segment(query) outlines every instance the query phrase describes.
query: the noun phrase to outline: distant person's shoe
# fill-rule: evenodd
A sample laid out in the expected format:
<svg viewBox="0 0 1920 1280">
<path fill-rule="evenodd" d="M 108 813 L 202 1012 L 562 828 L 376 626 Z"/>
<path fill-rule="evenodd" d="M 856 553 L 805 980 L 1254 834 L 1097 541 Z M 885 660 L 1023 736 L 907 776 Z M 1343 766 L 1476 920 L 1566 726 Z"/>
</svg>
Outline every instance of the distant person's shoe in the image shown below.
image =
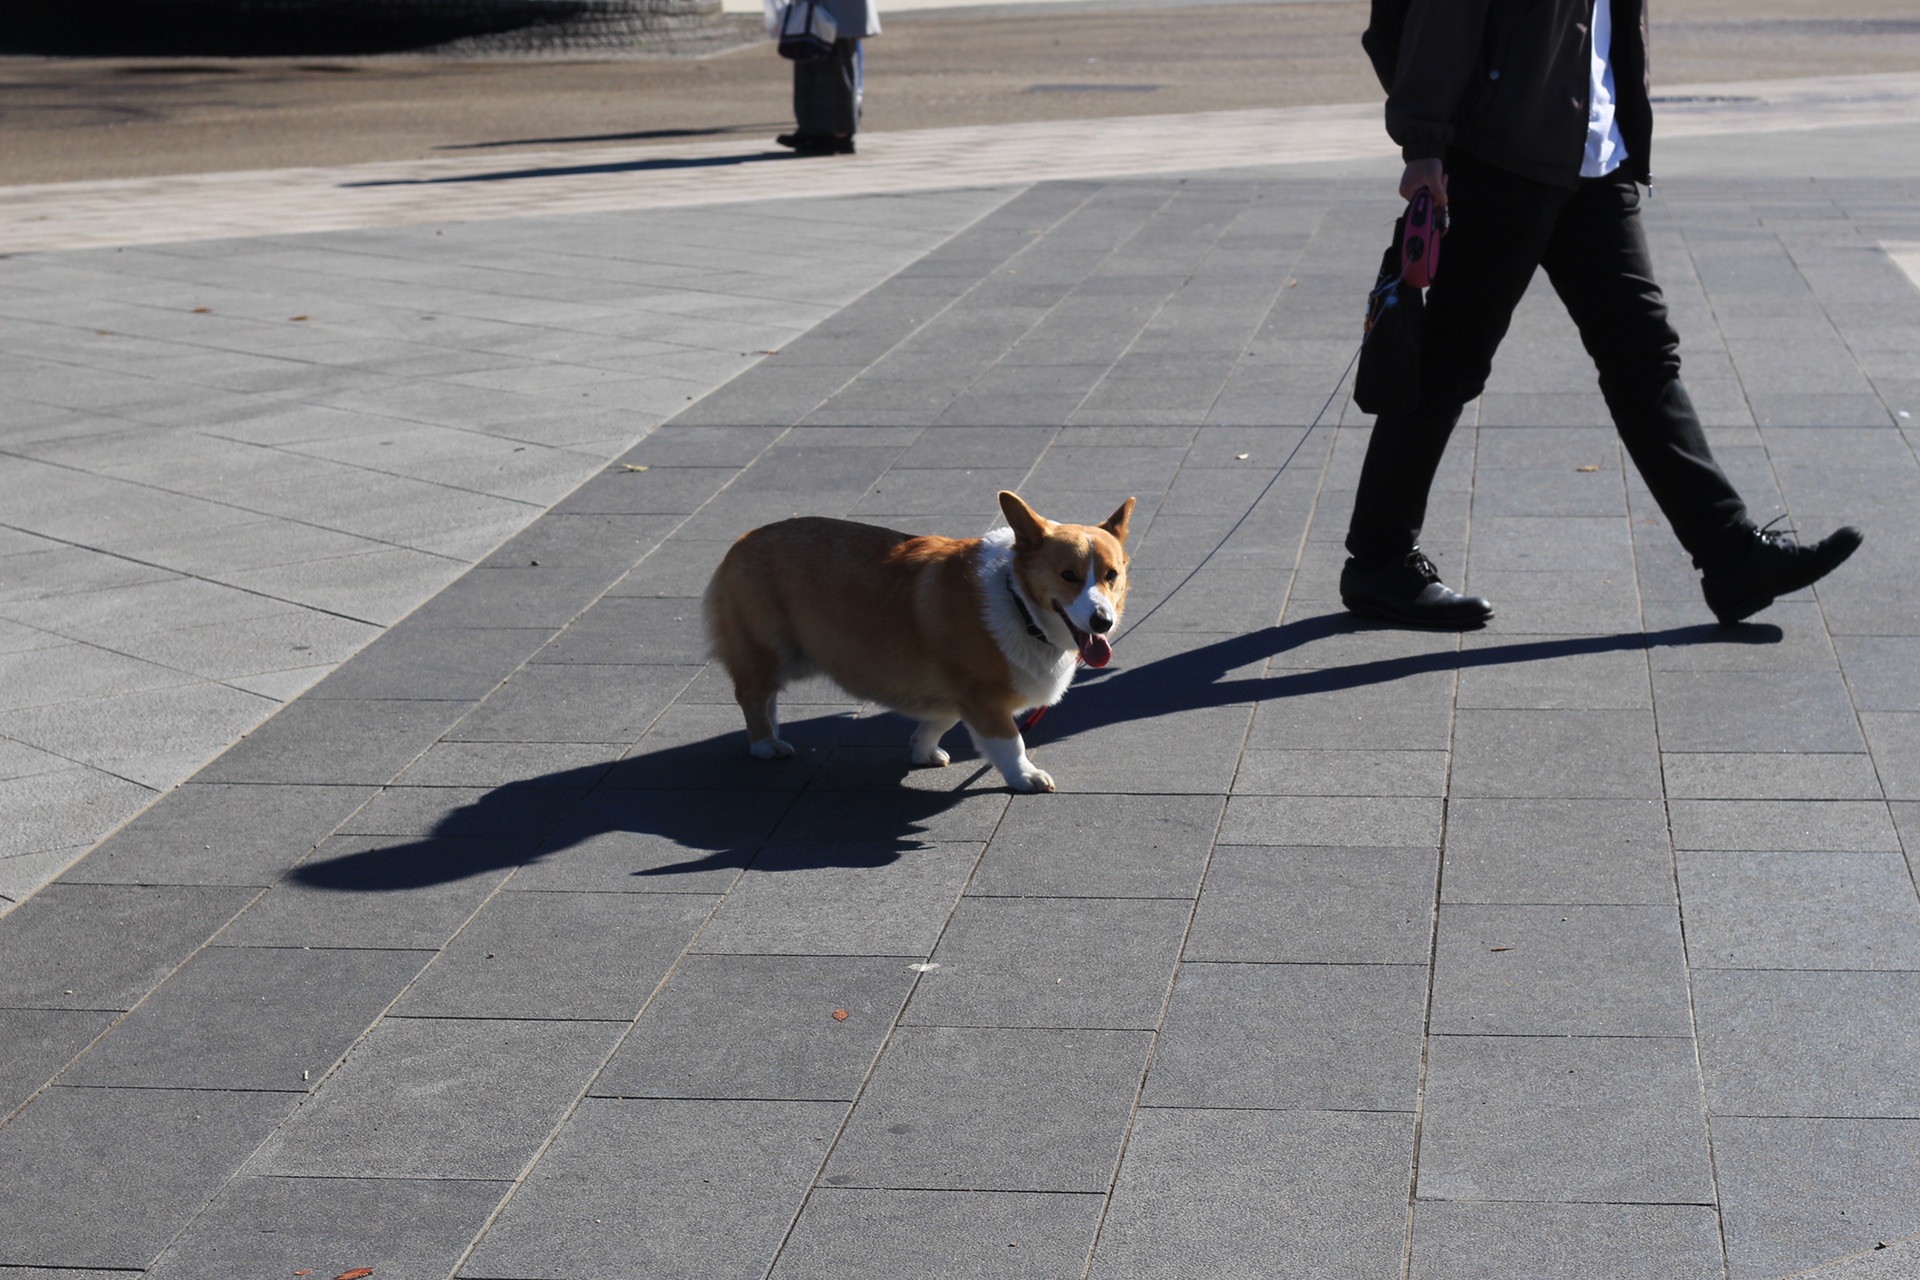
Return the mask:
<svg viewBox="0 0 1920 1280">
<path fill-rule="evenodd" d="M 1354 559 L 1347 560 L 1340 579 L 1340 595 L 1347 609 L 1358 616 L 1415 626 L 1461 630 L 1478 628 L 1494 615 L 1493 605 L 1482 597 L 1460 594 L 1445 586 L 1431 560 L 1416 548 L 1401 562 L 1369 570 Z"/>
<path fill-rule="evenodd" d="M 1723 625 L 1733 625 L 1771 605 L 1778 596 L 1804 589 L 1821 579 L 1851 556 L 1863 542 L 1863 533 L 1851 526 L 1843 526 L 1821 541 L 1801 547 L 1787 531 L 1755 530 L 1753 546 L 1737 565 L 1703 576 L 1702 587 L 1708 606 Z"/>
<path fill-rule="evenodd" d="M 794 150 L 801 155 L 820 155 L 833 154 L 837 140 L 832 135 L 797 133 L 776 135 L 775 140 L 777 144 Z"/>
</svg>

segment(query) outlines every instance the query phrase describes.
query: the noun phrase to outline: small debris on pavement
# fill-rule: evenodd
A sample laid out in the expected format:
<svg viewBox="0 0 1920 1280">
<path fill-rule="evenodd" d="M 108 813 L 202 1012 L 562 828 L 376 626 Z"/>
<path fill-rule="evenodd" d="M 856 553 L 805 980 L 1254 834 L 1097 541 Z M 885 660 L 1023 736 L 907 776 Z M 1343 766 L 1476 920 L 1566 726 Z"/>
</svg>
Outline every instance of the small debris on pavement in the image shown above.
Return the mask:
<svg viewBox="0 0 1920 1280">
<path fill-rule="evenodd" d="M 352 1269 L 339 1275 L 335 1280 L 362 1280 L 366 1277 L 373 1275 L 373 1269 L 368 1267 L 361 1267 Z"/>
<path fill-rule="evenodd" d="M 1503 952 L 1512 950 L 1515 948 L 1511 946 L 1496 946 L 1490 948 L 1490 951 L 1495 952 Z"/>
<path fill-rule="evenodd" d="M 929 972 L 941 966 L 937 963 L 930 962 L 928 963 L 915 963 L 907 966 L 910 970 L 918 972 Z"/>
<path fill-rule="evenodd" d="M 842 1009 L 835 1009 L 832 1014 L 833 1020 L 844 1022 L 850 1017 L 849 1011 Z"/>
<path fill-rule="evenodd" d="M 650 469 L 649 465 L 624 464 L 620 464 L 624 470 L 628 472 L 645 472 Z"/>
<path fill-rule="evenodd" d="M 1576 472 L 1587 473 L 1591 473 L 1600 471 L 1601 467 L 1597 464 L 1593 465 L 1582 465 L 1575 468 Z"/>
</svg>

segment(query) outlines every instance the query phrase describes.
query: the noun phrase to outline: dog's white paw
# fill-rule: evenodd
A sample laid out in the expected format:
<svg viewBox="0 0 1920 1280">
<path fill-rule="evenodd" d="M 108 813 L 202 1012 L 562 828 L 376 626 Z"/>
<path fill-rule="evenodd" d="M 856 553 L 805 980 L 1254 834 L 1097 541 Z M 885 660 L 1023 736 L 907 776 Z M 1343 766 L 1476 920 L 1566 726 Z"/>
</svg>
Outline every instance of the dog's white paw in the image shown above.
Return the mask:
<svg viewBox="0 0 1920 1280">
<path fill-rule="evenodd" d="M 918 766 L 939 767 L 946 767 L 950 762 L 950 755 L 943 749 L 936 746 L 928 750 L 914 749 L 911 754 L 913 763 Z"/>
<path fill-rule="evenodd" d="M 1051 793 L 1057 790 L 1052 778 L 1044 771 L 1033 767 L 1021 777 L 1021 784 L 1016 789 L 1029 794 L 1042 792 Z"/>
<path fill-rule="evenodd" d="M 750 752 L 756 758 L 766 760 L 793 758 L 796 754 L 796 750 L 789 742 L 776 738 L 768 738 L 750 744 Z"/>
</svg>

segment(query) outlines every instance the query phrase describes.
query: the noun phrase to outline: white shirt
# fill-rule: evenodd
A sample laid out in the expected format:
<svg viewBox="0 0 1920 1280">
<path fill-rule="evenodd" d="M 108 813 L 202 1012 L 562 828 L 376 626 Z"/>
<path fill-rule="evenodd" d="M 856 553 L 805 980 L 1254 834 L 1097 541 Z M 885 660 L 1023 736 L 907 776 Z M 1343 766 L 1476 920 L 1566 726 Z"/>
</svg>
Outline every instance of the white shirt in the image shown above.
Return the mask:
<svg viewBox="0 0 1920 1280">
<path fill-rule="evenodd" d="M 1626 158 L 1624 143 L 1615 118 L 1615 82 L 1610 59 L 1611 25 L 1610 0 L 1594 0 L 1592 24 L 1591 90 L 1590 94 L 1589 125 L 1580 176 L 1589 178 L 1605 176 L 1615 170 Z"/>
</svg>

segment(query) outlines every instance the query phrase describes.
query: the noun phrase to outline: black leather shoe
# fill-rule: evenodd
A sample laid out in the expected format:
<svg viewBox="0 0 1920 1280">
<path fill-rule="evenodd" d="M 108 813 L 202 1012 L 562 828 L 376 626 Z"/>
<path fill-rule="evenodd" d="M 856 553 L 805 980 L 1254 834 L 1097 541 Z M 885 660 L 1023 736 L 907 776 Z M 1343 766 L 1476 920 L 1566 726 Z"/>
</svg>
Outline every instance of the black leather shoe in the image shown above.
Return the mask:
<svg viewBox="0 0 1920 1280">
<path fill-rule="evenodd" d="M 776 144 L 795 150 L 799 155 L 830 155 L 836 152 L 837 140 L 834 136 L 823 134 L 792 133 L 775 136 Z"/>
<path fill-rule="evenodd" d="M 1733 625 L 1771 605 L 1778 597 L 1810 586 L 1845 561 L 1864 542 L 1861 531 L 1845 525 L 1816 544 L 1801 547 L 1787 531 L 1755 530 L 1755 543 L 1737 566 L 1703 576 L 1702 585 L 1707 603 L 1722 625 Z"/>
<path fill-rule="evenodd" d="M 1459 594 L 1443 584 L 1433 563 L 1417 548 L 1400 563 L 1373 570 L 1364 569 L 1354 558 L 1347 561 L 1339 581 L 1342 600 L 1349 611 L 1360 616 L 1416 626 L 1460 630 L 1478 628 L 1494 615 L 1493 605 L 1484 598 Z"/>
</svg>

